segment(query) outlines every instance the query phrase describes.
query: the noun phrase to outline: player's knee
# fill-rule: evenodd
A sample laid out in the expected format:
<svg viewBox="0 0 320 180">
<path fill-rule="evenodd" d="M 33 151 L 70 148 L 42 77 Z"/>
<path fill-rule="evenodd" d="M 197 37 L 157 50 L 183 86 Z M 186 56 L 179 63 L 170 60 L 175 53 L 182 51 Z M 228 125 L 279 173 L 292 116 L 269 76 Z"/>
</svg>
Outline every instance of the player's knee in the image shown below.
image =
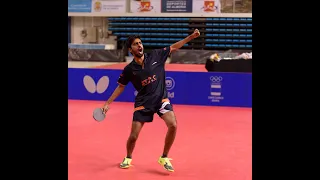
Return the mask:
<svg viewBox="0 0 320 180">
<path fill-rule="evenodd" d="M 176 130 L 177 128 L 177 124 L 175 120 L 173 120 L 169 123 L 168 124 L 168 128 L 172 130 Z"/>
<path fill-rule="evenodd" d="M 129 139 L 131 142 L 135 142 L 138 138 L 138 135 L 136 133 L 132 133 L 131 135 L 130 133 Z"/>
</svg>

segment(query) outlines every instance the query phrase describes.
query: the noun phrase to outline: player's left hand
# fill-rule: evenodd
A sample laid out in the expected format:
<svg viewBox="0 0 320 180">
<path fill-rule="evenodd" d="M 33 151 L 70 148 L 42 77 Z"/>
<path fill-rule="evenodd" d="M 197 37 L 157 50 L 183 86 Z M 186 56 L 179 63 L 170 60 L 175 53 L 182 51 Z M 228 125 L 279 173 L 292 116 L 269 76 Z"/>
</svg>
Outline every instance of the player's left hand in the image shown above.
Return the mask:
<svg viewBox="0 0 320 180">
<path fill-rule="evenodd" d="M 192 35 L 191 35 L 193 39 L 199 37 L 200 35 L 200 31 L 197 29 L 195 29 Z"/>
</svg>

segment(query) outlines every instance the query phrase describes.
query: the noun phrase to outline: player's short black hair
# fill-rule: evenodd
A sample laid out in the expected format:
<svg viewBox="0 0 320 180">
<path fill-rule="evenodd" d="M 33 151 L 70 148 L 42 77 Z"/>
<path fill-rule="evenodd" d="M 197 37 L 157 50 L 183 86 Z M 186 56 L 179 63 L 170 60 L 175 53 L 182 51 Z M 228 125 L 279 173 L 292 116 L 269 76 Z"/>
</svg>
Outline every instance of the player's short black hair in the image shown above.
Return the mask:
<svg viewBox="0 0 320 180">
<path fill-rule="evenodd" d="M 126 45 L 127 48 L 131 48 L 131 46 L 134 40 L 136 39 L 140 39 L 141 41 L 141 37 L 138 35 L 133 35 L 131 36 L 130 36 L 127 38 Z"/>
</svg>

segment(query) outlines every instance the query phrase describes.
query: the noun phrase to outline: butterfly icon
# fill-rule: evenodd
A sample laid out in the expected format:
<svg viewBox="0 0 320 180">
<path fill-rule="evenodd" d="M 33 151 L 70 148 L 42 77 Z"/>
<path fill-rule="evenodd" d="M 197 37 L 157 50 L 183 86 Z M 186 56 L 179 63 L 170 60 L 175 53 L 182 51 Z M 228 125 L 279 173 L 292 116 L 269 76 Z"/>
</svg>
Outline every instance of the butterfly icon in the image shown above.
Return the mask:
<svg viewBox="0 0 320 180">
<path fill-rule="evenodd" d="M 100 94 L 104 93 L 108 88 L 109 84 L 109 78 L 108 76 L 104 76 L 99 79 L 97 83 L 95 83 L 95 82 L 91 76 L 87 75 L 85 77 L 84 75 L 83 82 L 84 86 L 88 92 L 93 93 L 91 94 L 98 92 L 96 93 Z"/>
</svg>

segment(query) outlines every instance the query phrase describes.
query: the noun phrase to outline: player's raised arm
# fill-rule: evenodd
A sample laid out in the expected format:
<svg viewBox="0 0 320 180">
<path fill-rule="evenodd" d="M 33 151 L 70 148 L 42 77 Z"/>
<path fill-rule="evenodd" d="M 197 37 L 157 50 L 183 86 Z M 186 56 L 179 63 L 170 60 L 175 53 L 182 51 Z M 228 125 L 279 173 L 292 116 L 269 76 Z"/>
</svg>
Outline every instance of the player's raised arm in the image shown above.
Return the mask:
<svg viewBox="0 0 320 180">
<path fill-rule="evenodd" d="M 198 29 L 195 29 L 193 33 L 185 38 L 185 39 L 179 41 L 170 46 L 171 50 L 171 52 L 181 48 L 183 45 L 187 43 L 193 39 L 194 39 L 200 36 L 200 33 Z"/>
</svg>

